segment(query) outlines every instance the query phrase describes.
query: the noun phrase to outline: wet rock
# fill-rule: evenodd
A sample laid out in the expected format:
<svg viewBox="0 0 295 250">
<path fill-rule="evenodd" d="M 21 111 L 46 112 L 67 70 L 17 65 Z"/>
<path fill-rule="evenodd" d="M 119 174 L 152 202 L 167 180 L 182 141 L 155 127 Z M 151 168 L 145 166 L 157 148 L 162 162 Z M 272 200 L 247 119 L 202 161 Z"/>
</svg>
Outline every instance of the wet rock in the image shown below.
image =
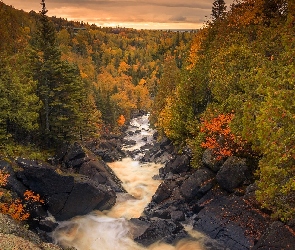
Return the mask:
<svg viewBox="0 0 295 250">
<path fill-rule="evenodd" d="M 129 131 L 128 130 L 127 135 L 133 136 L 131 135 L 134 135 L 134 131 Z"/>
<path fill-rule="evenodd" d="M 247 181 L 247 176 L 249 176 L 249 169 L 246 163 L 246 161 L 247 160 L 232 156 L 231 155 L 224 163 L 221 168 L 218 172 L 216 176 L 216 179 L 218 183 L 221 187 L 229 192 L 233 192 L 235 188 L 239 187 L 246 179 Z"/>
<path fill-rule="evenodd" d="M 170 196 L 172 192 L 172 188 L 174 188 L 170 186 L 170 183 L 164 182 L 162 182 L 158 188 L 156 192 L 152 198 L 153 201 L 159 204 L 161 202 L 169 197 L 171 197 Z"/>
<path fill-rule="evenodd" d="M 188 237 L 189 237 L 180 223 L 171 220 L 157 219 L 150 220 L 141 217 L 141 218 L 132 220 L 133 223 L 140 223 L 135 221 L 140 220 L 142 225 L 143 221 L 142 223 L 143 220 L 145 224 L 145 229 L 143 233 L 135 238 L 134 240 L 144 246 L 148 246 L 158 241 L 167 243 L 172 244 L 178 241 L 183 238 Z"/>
<path fill-rule="evenodd" d="M 39 221 L 38 226 L 39 229 L 45 232 L 52 232 L 58 225 L 58 223 L 51 220 L 50 220 L 43 219 Z"/>
<path fill-rule="evenodd" d="M 142 151 L 151 150 L 153 147 L 153 145 L 148 143 L 140 147 L 141 152 Z"/>
<path fill-rule="evenodd" d="M 123 143 L 127 146 L 131 146 L 136 145 L 136 141 L 134 140 L 123 140 Z"/>
<path fill-rule="evenodd" d="M 91 149 L 92 152 L 101 157 L 103 161 L 108 162 L 112 162 L 120 160 L 125 157 L 126 157 L 126 155 L 121 149 L 121 148 L 123 144 L 122 140 L 119 136 L 119 138 L 113 138 L 106 141 L 104 141 L 102 140 L 96 147 Z"/>
<path fill-rule="evenodd" d="M 145 153 L 145 154 L 141 159 L 142 162 L 152 162 L 159 163 L 163 164 L 169 161 L 173 158 L 174 158 L 174 147 L 172 143 L 169 139 L 165 138 L 159 142 L 155 143 L 151 149 Z"/>
</svg>

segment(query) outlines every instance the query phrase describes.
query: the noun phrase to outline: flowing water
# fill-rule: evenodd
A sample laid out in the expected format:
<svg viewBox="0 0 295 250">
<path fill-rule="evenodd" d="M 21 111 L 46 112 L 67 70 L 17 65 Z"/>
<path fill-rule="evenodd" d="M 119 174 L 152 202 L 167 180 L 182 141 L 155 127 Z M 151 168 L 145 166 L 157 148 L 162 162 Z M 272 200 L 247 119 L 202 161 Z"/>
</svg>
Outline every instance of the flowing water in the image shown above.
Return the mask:
<svg viewBox="0 0 295 250">
<path fill-rule="evenodd" d="M 122 181 L 124 187 L 128 193 L 121 193 L 117 194 L 117 201 L 115 206 L 110 210 L 101 212 L 95 211 L 88 215 L 75 217 L 69 221 L 61 222 L 53 234 L 54 241 L 59 244 L 65 247 L 74 247 L 78 250 L 142 250 L 147 249 L 132 241 L 132 230 L 140 230 L 134 229 L 127 219 L 134 218 L 138 218 L 142 213 L 145 207 L 150 201 L 161 181 L 152 178 L 158 174 L 158 169 L 162 166 L 159 164 L 149 163 L 143 164 L 136 160 L 143 154 L 139 152 L 133 159 L 127 157 L 121 161 L 108 164 Z M 136 140 L 136 145 L 124 148 L 126 150 L 137 152 L 139 148 L 147 143 L 153 143 L 152 136 L 153 132 L 149 127 L 147 115 L 133 119 L 128 131 L 130 135 L 125 138 L 128 140 Z M 178 242 L 177 246 L 173 246 L 161 243 L 156 243 L 149 247 L 150 250 L 191 250 L 199 250 L 203 249 L 201 245 L 198 241 L 185 240 Z M 202 240 L 203 236 L 199 233 L 192 231 L 192 235 L 197 239 Z"/>
</svg>

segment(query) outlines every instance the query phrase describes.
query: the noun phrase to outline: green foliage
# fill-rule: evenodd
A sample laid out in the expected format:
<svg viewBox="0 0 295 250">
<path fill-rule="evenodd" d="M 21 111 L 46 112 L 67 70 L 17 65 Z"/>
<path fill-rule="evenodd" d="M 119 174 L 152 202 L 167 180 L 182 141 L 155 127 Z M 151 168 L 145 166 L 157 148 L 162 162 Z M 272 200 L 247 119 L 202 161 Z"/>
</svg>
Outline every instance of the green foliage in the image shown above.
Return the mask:
<svg viewBox="0 0 295 250">
<path fill-rule="evenodd" d="M 31 131 L 36 130 L 38 127 L 37 120 L 38 116 L 39 100 L 35 93 L 36 84 L 31 78 L 26 76 L 23 72 L 26 68 L 22 64 L 24 60 L 23 55 L 19 55 L 15 57 L 5 57 L 1 54 L 0 59 L 0 100 L 1 98 L 0 107 L 0 143 L 3 144 L 8 138 L 12 137 L 22 139 Z"/>
<path fill-rule="evenodd" d="M 47 11 L 43 0 L 43 7 L 40 13 L 40 19 L 37 31 L 31 42 L 32 50 L 32 64 L 34 77 L 37 82 L 37 93 L 43 105 L 40 111 L 40 135 L 48 146 L 58 143 L 81 139 L 86 135 L 90 136 L 90 132 L 96 132 L 95 123 L 92 119 L 96 119 L 99 124 L 99 116 L 95 114 L 94 104 L 88 101 L 87 85 L 82 80 L 78 67 L 72 63 L 61 60 L 61 53 L 57 44 L 57 36 L 54 26 L 46 15 Z"/>
<path fill-rule="evenodd" d="M 294 35 L 295 7 L 293 2 L 284 0 L 266 1 L 243 0 L 233 5 L 231 9 L 219 19 L 217 13 L 214 20 L 200 31 L 193 42 L 188 59 L 188 71 L 182 74 L 180 80 L 163 104 L 157 106 L 161 108 L 160 114 L 155 122 L 166 135 L 177 143 L 183 145 L 187 143 L 192 148 L 194 166 L 198 167 L 203 150 L 201 146 L 222 145 L 222 141 L 210 137 L 214 131 L 212 126 L 208 126 L 207 130 L 202 129 L 201 118 L 205 121 L 213 117 L 217 118 L 224 114 L 234 113 L 234 117 L 227 126 L 232 134 L 231 143 L 242 146 L 230 153 L 234 155 L 260 159 L 257 169 L 257 181 L 258 187 L 257 198 L 263 207 L 272 210 L 275 217 L 285 220 L 291 219 L 295 217 L 294 191 L 295 139 L 295 123 L 294 68 L 295 44 Z M 214 10 L 218 7 L 219 1 L 215 1 Z M 221 152 L 226 152 L 227 148 L 223 147 Z M 216 137 L 222 136 L 221 132 Z"/>
</svg>

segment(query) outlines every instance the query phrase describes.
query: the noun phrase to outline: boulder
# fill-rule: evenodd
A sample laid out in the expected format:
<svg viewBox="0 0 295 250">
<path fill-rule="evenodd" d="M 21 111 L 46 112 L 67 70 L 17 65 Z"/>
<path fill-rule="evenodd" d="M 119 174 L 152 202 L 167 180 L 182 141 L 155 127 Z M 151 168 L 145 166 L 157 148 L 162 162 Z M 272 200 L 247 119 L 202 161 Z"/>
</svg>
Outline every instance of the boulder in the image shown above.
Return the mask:
<svg viewBox="0 0 295 250">
<path fill-rule="evenodd" d="M 140 160 L 140 161 L 145 162 L 152 162 L 164 164 L 174 158 L 174 147 L 170 140 L 166 138 L 164 138 L 159 142 L 155 143 L 151 149 L 145 153 L 145 154 Z"/>
<path fill-rule="evenodd" d="M 230 156 L 224 163 L 221 168 L 218 172 L 216 176 L 216 179 L 218 183 L 221 187 L 229 192 L 233 192 L 235 188 L 239 187 L 245 181 L 246 181 L 249 175 L 249 169 L 246 163 L 246 160 L 244 159 L 233 156 Z"/>
<path fill-rule="evenodd" d="M 215 181 L 214 179 L 215 175 L 210 169 L 204 168 L 200 168 L 194 172 L 190 175 L 188 177 L 182 184 L 180 187 L 181 194 L 184 196 L 187 201 L 191 201 L 195 198 L 200 198 L 210 190 L 214 185 Z"/>
<path fill-rule="evenodd" d="M 102 160 L 89 150 L 78 143 L 74 143 L 73 145 L 68 146 L 66 150 L 63 150 L 64 154 L 59 160 L 62 166 L 64 166 L 63 170 L 67 172 L 81 174 L 87 176 L 92 180 L 99 184 L 103 184 L 108 186 L 112 188 L 116 192 L 125 192 L 124 188 L 122 187 L 122 183 L 117 177 L 109 166 Z M 58 154 L 61 155 L 61 153 Z"/>
<path fill-rule="evenodd" d="M 140 217 L 139 219 L 132 219 L 131 221 L 134 225 L 145 229 L 142 233 L 133 239 L 144 246 L 148 246 L 158 241 L 167 243 L 172 244 L 178 241 L 183 238 L 189 237 L 182 225 L 178 222 L 170 220 L 158 219 L 149 220 L 145 218 Z"/>
<path fill-rule="evenodd" d="M 112 138 L 105 141 L 102 141 L 94 148 L 92 150 L 95 154 L 99 156 L 106 162 L 112 162 L 120 160 L 126 156 L 124 152 L 121 150 L 122 144 L 122 139 L 120 138 Z"/>
<path fill-rule="evenodd" d="M 106 185 L 110 187 L 116 192 L 126 192 L 122 185 L 122 181 L 118 178 L 110 167 L 103 161 L 95 160 L 97 161 L 92 161 L 84 162 L 80 168 L 78 173 L 87 176 L 92 180 L 100 184 L 102 184 Z"/>
<path fill-rule="evenodd" d="M 175 221 L 184 221 L 185 219 L 185 215 L 183 211 L 173 211 L 169 214 L 171 215 L 171 219 Z"/>
<path fill-rule="evenodd" d="M 224 159 L 217 159 L 213 151 L 213 150 L 208 148 L 208 149 L 205 150 L 202 156 L 202 161 L 204 165 L 210 169 L 215 172 L 218 172 L 224 161 Z"/>
<path fill-rule="evenodd" d="M 153 195 L 152 200 L 158 204 L 166 199 L 171 195 L 173 187 L 171 187 L 170 183 L 164 182 L 162 182 L 159 186 L 155 194 Z"/>
<path fill-rule="evenodd" d="M 112 189 L 104 185 L 98 184 L 85 176 L 75 174 L 74 176 L 62 174 L 58 173 L 55 168 L 45 163 L 18 158 L 16 162 L 23 170 L 18 172 L 17 176 L 27 188 L 41 195 L 42 198 L 45 199 L 48 211 L 58 220 L 66 220 L 78 215 L 83 215 L 88 213 L 95 209 L 100 210 L 110 209 L 115 203 L 116 199 L 116 194 Z"/>
<path fill-rule="evenodd" d="M 189 156 L 185 155 L 177 155 L 174 159 L 166 163 L 164 167 L 160 168 L 159 173 L 161 178 L 165 178 L 165 177 L 170 174 L 168 173 L 177 174 L 189 171 L 190 166 L 190 160 Z"/>
</svg>

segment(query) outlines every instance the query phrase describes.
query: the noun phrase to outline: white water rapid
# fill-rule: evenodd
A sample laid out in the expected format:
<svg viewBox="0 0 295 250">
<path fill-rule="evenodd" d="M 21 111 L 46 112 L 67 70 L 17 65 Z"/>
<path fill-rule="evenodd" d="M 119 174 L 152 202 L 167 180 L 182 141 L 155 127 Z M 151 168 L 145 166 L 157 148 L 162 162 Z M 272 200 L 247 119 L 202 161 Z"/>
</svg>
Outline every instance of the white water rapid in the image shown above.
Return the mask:
<svg viewBox="0 0 295 250">
<path fill-rule="evenodd" d="M 144 164 L 130 158 L 126 158 L 121 161 L 108 164 L 122 181 L 124 187 L 128 193 L 126 194 L 117 194 L 117 200 L 116 204 L 111 210 L 100 212 L 95 210 L 90 214 L 73 218 L 69 221 L 61 222 L 58 227 L 53 233 L 53 237 L 56 242 L 64 247 L 74 247 L 78 250 L 142 250 L 146 249 L 132 240 L 131 236 L 134 229 L 127 219 L 134 218 L 138 218 L 142 213 L 145 207 L 150 201 L 161 181 L 151 178 L 158 174 L 158 170 L 162 165 L 150 163 Z M 127 133 L 130 132 L 126 139 L 136 141 L 136 145 L 124 148 L 127 150 L 132 151 L 138 150 L 144 144 L 153 142 L 152 136 L 153 132 L 149 127 L 148 120 L 148 115 L 133 119 Z M 203 249 L 197 241 L 191 241 L 185 240 L 179 242 L 177 246 L 173 246 L 165 244 L 155 243 L 147 249 L 151 250 L 201 250 Z M 193 236 L 200 239 L 203 237 L 200 234 L 195 232 Z"/>
</svg>

